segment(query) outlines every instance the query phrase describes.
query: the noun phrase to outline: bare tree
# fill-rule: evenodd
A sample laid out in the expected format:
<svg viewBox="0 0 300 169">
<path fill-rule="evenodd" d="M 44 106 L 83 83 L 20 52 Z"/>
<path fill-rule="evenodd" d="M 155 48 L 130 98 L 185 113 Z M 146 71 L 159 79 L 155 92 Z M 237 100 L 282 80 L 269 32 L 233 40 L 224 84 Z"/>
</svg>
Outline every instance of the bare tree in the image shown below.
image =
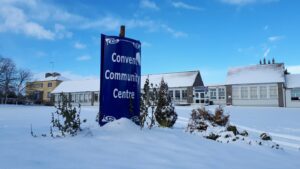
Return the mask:
<svg viewBox="0 0 300 169">
<path fill-rule="evenodd" d="M 30 70 L 24 69 L 20 69 L 17 73 L 16 79 L 17 77 L 16 88 L 16 94 L 18 97 L 18 99 L 23 96 L 25 87 L 26 87 L 26 82 L 30 80 L 32 77 L 32 72 L 31 74 Z"/>
<path fill-rule="evenodd" d="M 4 102 L 6 105 L 8 96 L 9 93 L 14 91 L 15 87 L 16 77 L 16 67 L 14 62 L 10 59 L 1 57 L 0 60 L 0 90 L 1 94 L 4 99 Z"/>
</svg>

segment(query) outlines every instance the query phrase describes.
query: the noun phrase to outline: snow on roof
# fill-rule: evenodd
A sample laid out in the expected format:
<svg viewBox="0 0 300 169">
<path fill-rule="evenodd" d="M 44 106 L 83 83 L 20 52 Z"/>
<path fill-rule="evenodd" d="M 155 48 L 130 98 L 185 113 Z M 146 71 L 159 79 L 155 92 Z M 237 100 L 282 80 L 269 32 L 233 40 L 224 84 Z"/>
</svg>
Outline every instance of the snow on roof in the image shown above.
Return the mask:
<svg viewBox="0 0 300 169">
<path fill-rule="evenodd" d="M 52 77 L 54 76 L 50 76 L 46 78 L 41 78 L 37 80 L 42 81 L 52 81 L 57 80 L 62 81 L 69 80 L 69 79 L 62 76 L 58 76 Z"/>
<path fill-rule="evenodd" d="M 229 69 L 228 73 L 227 74 L 226 84 L 247 84 L 268 83 L 272 83 L 285 82 L 284 73 L 284 64 L 280 63 L 278 64 L 274 64 L 256 65 L 234 68 Z"/>
<path fill-rule="evenodd" d="M 300 74 L 289 74 L 285 76 L 286 78 L 286 87 L 289 88 L 296 88 L 298 87 L 299 89 L 300 85 Z"/>
<path fill-rule="evenodd" d="M 57 87 L 51 92 L 54 93 L 59 93 L 66 92 L 64 93 L 77 92 L 96 91 L 98 91 L 100 90 L 100 80 L 98 79 L 89 79 L 87 80 L 76 80 L 64 81 Z"/>
<path fill-rule="evenodd" d="M 163 77 L 164 81 L 168 84 L 168 87 L 184 87 L 193 86 L 195 81 L 196 81 L 197 73 L 198 75 L 199 71 L 187 71 L 185 72 L 177 72 L 171 73 L 155 74 L 151 74 L 142 76 L 141 81 L 141 87 L 143 88 L 145 81 L 148 76 L 150 83 L 150 84 L 159 85 Z"/>
</svg>

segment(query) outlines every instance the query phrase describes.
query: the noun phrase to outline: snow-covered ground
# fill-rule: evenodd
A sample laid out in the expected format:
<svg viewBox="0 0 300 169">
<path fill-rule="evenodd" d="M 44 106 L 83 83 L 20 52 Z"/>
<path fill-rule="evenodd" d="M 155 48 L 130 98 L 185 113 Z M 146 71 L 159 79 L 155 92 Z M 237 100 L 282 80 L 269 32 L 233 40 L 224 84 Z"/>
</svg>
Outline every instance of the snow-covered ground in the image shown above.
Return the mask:
<svg viewBox="0 0 300 169">
<path fill-rule="evenodd" d="M 191 110 L 195 107 L 191 106 L 183 107 L 176 107 L 179 117 L 173 129 L 154 128 L 151 130 L 145 129 L 141 130 L 138 126 L 125 119 L 120 120 L 106 125 L 100 128 L 94 120 L 99 109 L 95 107 L 83 107 L 82 112 L 82 118 L 86 118 L 88 122 L 84 124 L 84 131 L 77 136 L 63 138 L 39 137 L 35 138 L 30 135 L 30 126 L 31 124 L 36 135 L 40 135 L 44 133 L 48 134 L 51 118 L 50 114 L 56 110 L 52 107 L 32 106 L 18 106 L 0 105 L 0 169 L 59 169 L 120 168 L 152 168 L 161 169 L 170 168 L 174 169 L 193 168 L 247 168 L 280 169 L 284 168 L 295 169 L 300 167 L 300 125 L 299 121 L 300 117 L 300 109 L 274 108 L 234 107 L 226 107 L 225 109 L 230 115 L 230 122 L 236 125 L 241 129 L 247 129 L 250 133 L 250 137 L 257 138 L 261 132 L 268 132 L 272 136 L 274 141 L 280 144 L 283 150 L 272 149 L 268 146 L 250 145 L 239 142 L 226 144 L 206 139 L 195 134 L 186 133 L 185 130 Z"/>
</svg>

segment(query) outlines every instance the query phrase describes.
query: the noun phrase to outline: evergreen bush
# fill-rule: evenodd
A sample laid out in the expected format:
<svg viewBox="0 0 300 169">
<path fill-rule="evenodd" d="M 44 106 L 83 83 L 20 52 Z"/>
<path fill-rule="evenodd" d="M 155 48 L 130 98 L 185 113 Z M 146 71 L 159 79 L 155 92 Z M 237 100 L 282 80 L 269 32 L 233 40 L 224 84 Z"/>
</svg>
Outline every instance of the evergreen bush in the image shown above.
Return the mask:
<svg viewBox="0 0 300 169">
<path fill-rule="evenodd" d="M 173 105 L 172 104 L 171 99 L 168 94 L 168 87 L 167 82 L 166 84 L 162 78 L 160 85 L 158 93 L 158 98 L 157 105 L 155 113 L 155 118 L 159 125 L 163 127 L 172 127 L 175 123 L 177 119 L 177 114 Z"/>
<path fill-rule="evenodd" d="M 52 114 L 52 121 L 51 119 L 52 127 L 51 127 L 50 128 L 50 132 L 51 136 L 53 136 L 53 132 L 52 128 L 56 128 L 60 131 L 62 136 L 66 136 L 64 135 L 69 134 L 72 136 L 77 135 L 78 132 L 81 131 L 81 123 L 86 123 L 86 118 L 81 122 L 80 117 L 80 106 L 79 104 L 78 108 L 72 106 L 72 105 L 66 94 L 61 93 L 60 96 L 61 100 L 56 107 L 57 110 L 53 113 Z"/>
</svg>

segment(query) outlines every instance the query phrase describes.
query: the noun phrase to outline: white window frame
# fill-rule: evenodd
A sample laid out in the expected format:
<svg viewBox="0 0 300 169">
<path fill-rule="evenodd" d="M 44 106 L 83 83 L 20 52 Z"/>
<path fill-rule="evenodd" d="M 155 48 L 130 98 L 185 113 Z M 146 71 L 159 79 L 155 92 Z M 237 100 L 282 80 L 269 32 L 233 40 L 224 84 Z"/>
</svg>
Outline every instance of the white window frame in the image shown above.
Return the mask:
<svg viewBox="0 0 300 169">
<path fill-rule="evenodd" d="M 260 99 L 267 99 L 268 95 L 267 86 L 259 86 L 259 95 Z"/>
<path fill-rule="evenodd" d="M 220 100 L 224 100 L 225 98 L 225 94 L 226 96 L 225 92 L 225 88 L 218 88 L 218 99 Z M 221 94 L 222 94 L 222 95 L 221 96 Z"/>
<path fill-rule="evenodd" d="M 278 86 L 269 86 L 269 95 L 271 99 L 277 99 L 278 97 Z"/>
<path fill-rule="evenodd" d="M 259 87 L 255 86 L 250 86 L 250 98 L 253 99 L 257 99 L 258 97 L 257 90 L 258 92 L 257 88 Z"/>
<path fill-rule="evenodd" d="M 215 88 L 211 88 L 210 90 L 209 88 L 209 93 L 211 101 L 212 100 L 216 100 L 217 98 L 217 89 Z"/>
<path fill-rule="evenodd" d="M 248 99 L 249 97 L 249 88 L 246 86 L 241 86 L 241 99 Z"/>
</svg>

